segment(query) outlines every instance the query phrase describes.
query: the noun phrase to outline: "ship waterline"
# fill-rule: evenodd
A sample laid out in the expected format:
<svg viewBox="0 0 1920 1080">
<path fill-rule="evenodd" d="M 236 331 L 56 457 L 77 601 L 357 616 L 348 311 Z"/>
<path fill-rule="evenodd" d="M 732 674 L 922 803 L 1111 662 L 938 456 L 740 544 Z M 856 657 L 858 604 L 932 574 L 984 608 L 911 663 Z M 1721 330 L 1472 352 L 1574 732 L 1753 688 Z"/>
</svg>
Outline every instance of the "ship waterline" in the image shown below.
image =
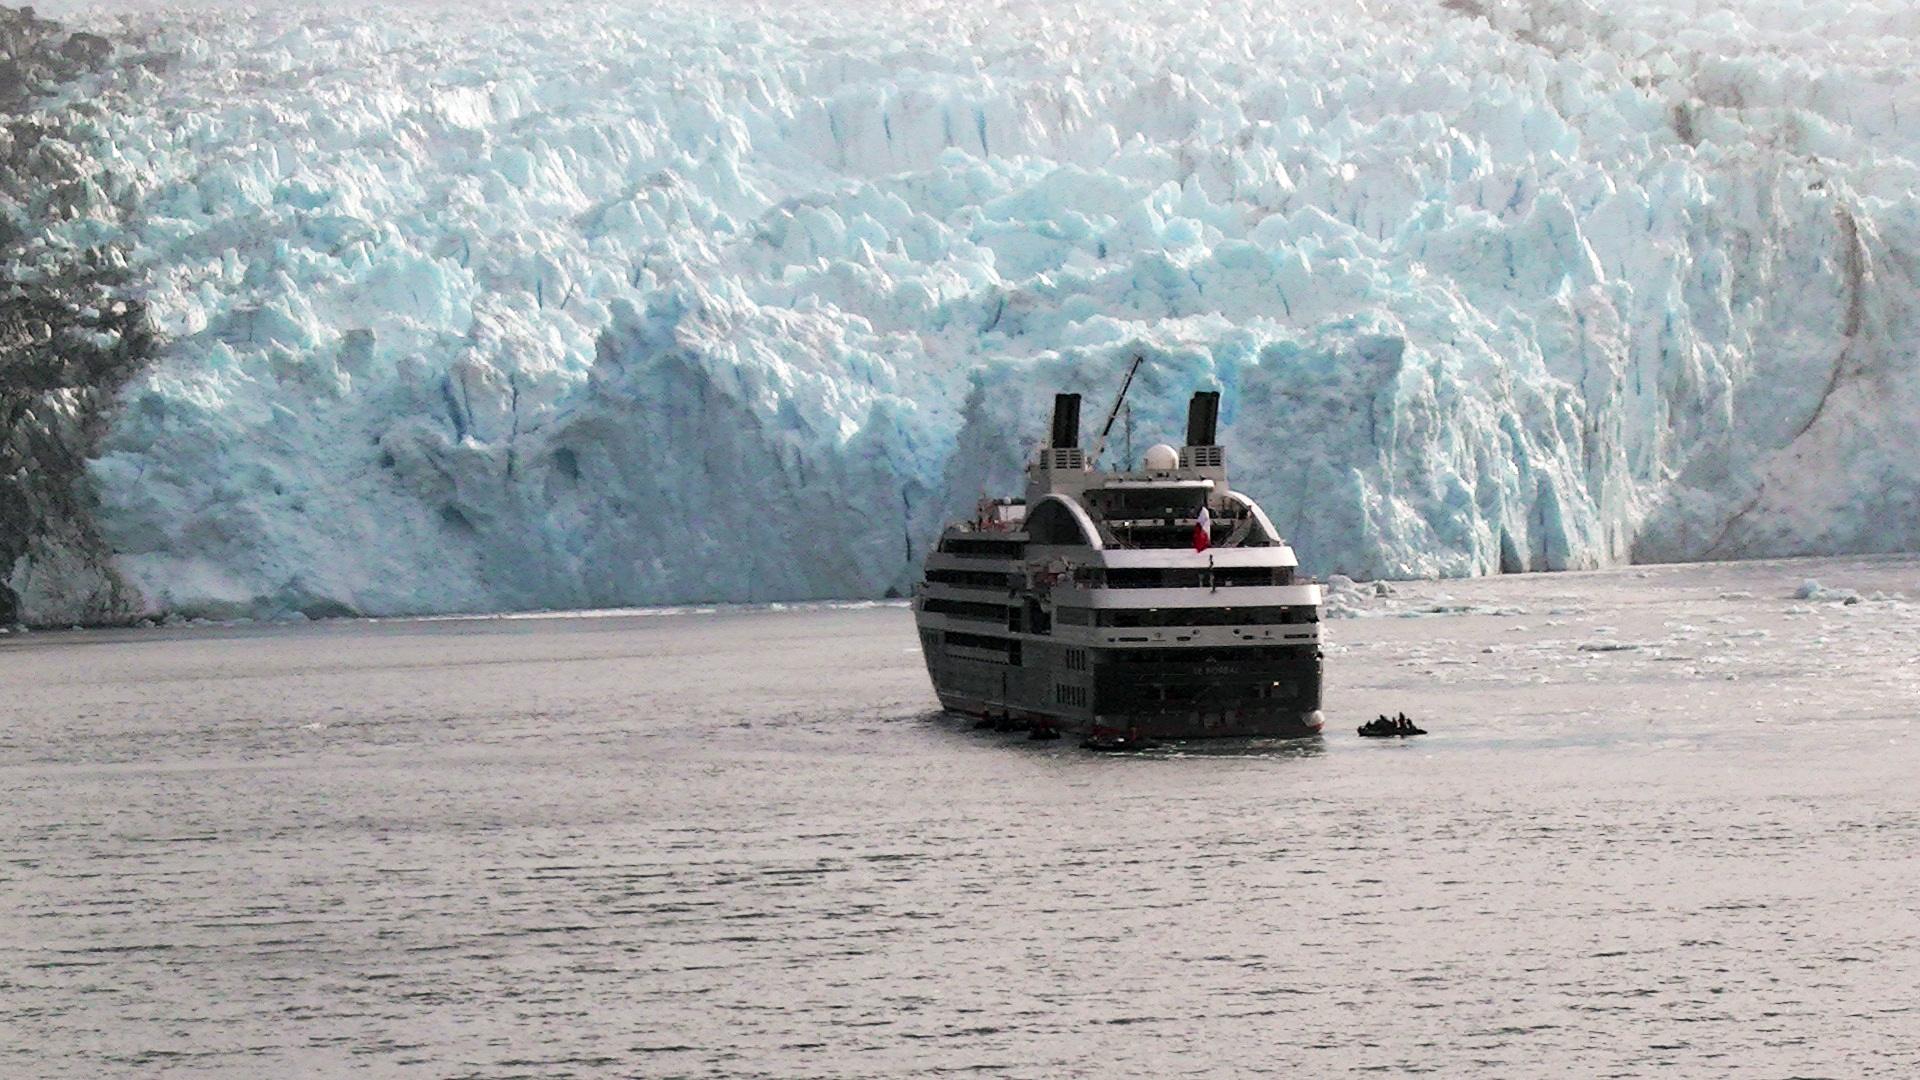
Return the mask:
<svg viewBox="0 0 1920 1080">
<path fill-rule="evenodd" d="M 1098 470 L 1099 443 L 1091 456 L 1079 448 L 1078 395 L 1057 395 L 1050 442 L 1029 466 L 1024 498 L 983 500 L 972 519 L 948 526 L 929 556 L 913 603 L 923 652 L 938 698 L 947 710 L 1053 731 L 1159 739 L 1313 735 L 1321 729 L 1320 586 L 1294 578 L 1298 559 L 1256 503 L 1228 486 L 1224 450 L 1215 443 L 1219 394 L 1202 391 L 1192 399 L 1185 447 L 1154 446 L 1139 469 Z"/>
</svg>

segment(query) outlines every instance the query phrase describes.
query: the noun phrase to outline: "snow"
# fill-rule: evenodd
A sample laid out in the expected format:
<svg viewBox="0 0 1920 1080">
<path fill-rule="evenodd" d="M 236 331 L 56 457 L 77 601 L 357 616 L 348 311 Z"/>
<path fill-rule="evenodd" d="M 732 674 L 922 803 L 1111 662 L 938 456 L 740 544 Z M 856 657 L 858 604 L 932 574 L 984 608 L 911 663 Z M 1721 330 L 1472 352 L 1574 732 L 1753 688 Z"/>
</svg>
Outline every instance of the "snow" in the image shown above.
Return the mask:
<svg viewBox="0 0 1920 1080">
<path fill-rule="evenodd" d="M 1096 420 L 1136 351 L 1150 357 L 1130 400 L 1138 447 L 1176 436 L 1191 391 L 1219 387 L 1233 482 L 1259 499 L 1313 573 L 1404 579 L 1657 561 L 1920 549 L 1914 268 L 1920 267 L 1920 15 L 1905 1 L 1528 3 L 1464 0 L 1076 4 L 953 2 L 610 5 L 248 9 L 42 8 L 119 36 L 121 53 L 171 57 L 99 86 L 100 155 L 130 213 L 128 261 L 168 340 L 164 356 L 131 386 L 92 466 L 101 530 L 150 612 L 207 617 L 416 613 L 861 597 L 905 589 L 933 531 L 981 491 L 1011 491 L 1056 389 L 1085 392 Z"/>
</svg>

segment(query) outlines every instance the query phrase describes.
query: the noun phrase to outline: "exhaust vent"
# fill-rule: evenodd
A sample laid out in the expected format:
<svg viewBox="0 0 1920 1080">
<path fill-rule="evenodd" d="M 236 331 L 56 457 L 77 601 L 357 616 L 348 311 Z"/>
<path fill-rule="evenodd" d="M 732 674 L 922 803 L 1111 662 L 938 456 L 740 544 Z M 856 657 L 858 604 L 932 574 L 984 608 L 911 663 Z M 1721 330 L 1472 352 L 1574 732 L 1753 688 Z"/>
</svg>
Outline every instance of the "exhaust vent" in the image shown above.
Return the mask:
<svg viewBox="0 0 1920 1080">
<path fill-rule="evenodd" d="M 1062 393 L 1055 396 L 1050 446 L 1054 449 L 1073 449 L 1079 446 L 1080 423 L 1079 416 L 1081 398 L 1079 394 Z"/>
<path fill-rule="evenodd" d="M 1186 445 L 1195 447 L 1216 445 L 1220 394 L 1216 391 L 1201 391 L 1194 394 L 1190 402 Z"/>
</svg>

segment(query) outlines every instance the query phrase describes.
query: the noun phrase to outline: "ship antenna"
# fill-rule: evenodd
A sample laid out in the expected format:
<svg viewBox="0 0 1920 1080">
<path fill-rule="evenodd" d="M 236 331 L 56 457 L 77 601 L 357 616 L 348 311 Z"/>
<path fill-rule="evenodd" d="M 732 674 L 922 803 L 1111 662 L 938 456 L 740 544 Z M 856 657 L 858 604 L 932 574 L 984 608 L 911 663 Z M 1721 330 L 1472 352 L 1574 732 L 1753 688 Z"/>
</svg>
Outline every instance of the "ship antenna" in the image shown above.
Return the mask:
<svg viewBox="0 0 1920 1080">
<path fill-rule="evenodd" d="M 1096 468 L 1106 442 L 1115 420 L 1121 409 L 1133 378 L 1144 360 L 1144 354 L 1136 354 L 1113 405 L 1108 414 L 1099 437 L 1096 442 L 1087 466 L 1090 470 Z"/>
</svg>

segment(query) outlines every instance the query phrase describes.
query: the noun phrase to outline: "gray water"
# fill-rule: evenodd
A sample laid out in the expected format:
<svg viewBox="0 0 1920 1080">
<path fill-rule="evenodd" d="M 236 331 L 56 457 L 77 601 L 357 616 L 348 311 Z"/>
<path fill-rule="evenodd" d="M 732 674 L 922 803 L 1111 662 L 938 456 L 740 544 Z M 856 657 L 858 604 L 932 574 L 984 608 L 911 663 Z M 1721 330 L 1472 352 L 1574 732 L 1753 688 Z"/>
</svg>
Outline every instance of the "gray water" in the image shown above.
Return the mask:
<svg viewBox="0 0 1920 1080">
<path fill-rule="evenodd" d="M 1109 755 L 982 732 L 936 712 L 902 606 L 12 635 L 0 639 L 0 1077 L 400 1077 L 1113 1077 L 1301 1075 L 1887 1077 L 1920 1076 L 1917 699 L 1920 657 L 1920 561 L 1875 559 L 1651 569 L 1407 585 L 1350 603 L 1363 617 L 1329 622 L 1329 731 L 1323 739 Z M 1354 724 L 1404 708 L 1434 732 L 1406 743 L 1357 739 Z M 1859 604 L 1791 598 L 1807 576 L 1859 590 Z"/>
</svg>

